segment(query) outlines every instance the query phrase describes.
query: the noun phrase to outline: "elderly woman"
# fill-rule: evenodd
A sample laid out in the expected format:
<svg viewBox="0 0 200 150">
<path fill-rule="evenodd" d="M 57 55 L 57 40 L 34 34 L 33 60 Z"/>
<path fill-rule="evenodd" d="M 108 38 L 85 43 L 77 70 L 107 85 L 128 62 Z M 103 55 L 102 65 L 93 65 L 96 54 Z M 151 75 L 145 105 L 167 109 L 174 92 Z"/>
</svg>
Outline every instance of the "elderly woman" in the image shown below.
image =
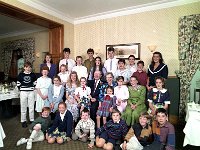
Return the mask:
<svg viewBox="0 0 200 150">
<path fill-rule="evenodd" d="M 52 58 L 51 54 L 47 53 L 45 56 L 45 58 L 43 62 L 44 63 L 40 65 L 40 73 L 42 69 L 44 66 L 47 66 L 49 69 L 48 77 L 49 76 L 52 80 L 54 76 L 57 75 L 57 69 L 56 64 L 53 64 Z"/>
<path fill-rule="evenodd" d="M 101 59 L 98 55 L 95 59 L 95 62 L 94 67 L 91 68 L 89 75 L 88 80 L 93 80 L 94 78 L 94 72 L 96 71 L 100 71 L 102 74 L 102 78 L 103 80 L 106 75 L 106 71 L 107 73 L 106 68 L 103 67 Z"/>
<path fill-rule="evenodd" d="M 138 81 L 136 77 L 134 76 L 133 75 L 130 79 L 130 84 L 132 85 L 128 87 L 129 92 L 129 96 L 128 103 L 126 107 L 125 111 L 122 115 L 122 117 L 126 122 L 128 126 L 130 126 L 137 122 L 138 122 L 139 116 L 141 113 L 146 111 L 145 101 L 146 89 L 144 86 L 138 85 Z"/>
</svg>

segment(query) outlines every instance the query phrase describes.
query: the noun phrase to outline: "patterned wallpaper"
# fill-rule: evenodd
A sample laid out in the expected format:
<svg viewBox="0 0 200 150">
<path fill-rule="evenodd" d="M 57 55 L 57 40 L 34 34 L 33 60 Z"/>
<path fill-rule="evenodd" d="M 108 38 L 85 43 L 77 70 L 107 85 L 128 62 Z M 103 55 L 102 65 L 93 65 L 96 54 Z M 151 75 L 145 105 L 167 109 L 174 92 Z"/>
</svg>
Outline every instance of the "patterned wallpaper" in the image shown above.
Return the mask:
<svg viewBox="0 0 200 150">
<path fill-rule="evenodd" d="M 192 14 L 196 14 L 200 13 L 200 1 L 199 3 L 195 3 L 176 7 L 158 10 L 125 16 L 108 19 L 79 24 L 80 25 L 75 25 L 75 37 L 74 39 L 75 55 L 84 55 L 86 58 L 86 50 L 91 47 L 103 57 L 103 60 L 105 60 L 106 52 L 106 45 L 117 44 L 137 43 L 135 42 L 141 43 L 141 59 L 146 63 L 146 67 L 150 63 L 152 54 L 148 49 L 147 46 L 153 44 L 157 44 L 157 51 L 160 51 L 163 55 L 165 63 L 169 66 L 169 75 L 174 76 L 175 74 L 175 70 L 179 70 L 178 49 L 178 21 L 181 16 Z"/>
</svg>

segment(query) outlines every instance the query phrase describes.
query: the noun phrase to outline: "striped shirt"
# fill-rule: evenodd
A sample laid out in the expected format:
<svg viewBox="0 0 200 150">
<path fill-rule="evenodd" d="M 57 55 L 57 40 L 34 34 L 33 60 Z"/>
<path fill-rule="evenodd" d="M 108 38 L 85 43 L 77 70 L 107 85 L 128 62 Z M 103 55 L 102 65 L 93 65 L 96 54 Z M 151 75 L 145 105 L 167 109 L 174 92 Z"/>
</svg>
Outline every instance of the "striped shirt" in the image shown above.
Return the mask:
<svg viewBox="0 0 200 150">
<path fill-rule="evenodd" d="M 17 85 L 20 91 L 33 91 L 35 87 L 36 83 L 36 76 L 35 74 L 31 72 L 29 73 L 22 72 L 18 75 L 17 80 Z"/>
</svg>

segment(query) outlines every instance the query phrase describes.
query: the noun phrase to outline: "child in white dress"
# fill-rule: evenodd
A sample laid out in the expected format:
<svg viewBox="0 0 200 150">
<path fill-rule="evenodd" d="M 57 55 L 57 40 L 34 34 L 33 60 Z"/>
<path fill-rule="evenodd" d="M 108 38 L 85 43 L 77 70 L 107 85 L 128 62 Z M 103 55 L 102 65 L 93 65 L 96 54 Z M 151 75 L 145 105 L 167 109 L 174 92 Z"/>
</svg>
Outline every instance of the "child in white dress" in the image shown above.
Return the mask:
<svg viewBox="0 0 200 150">
<path fill-rule="evenodd" d="M 37 92 L 36 101 L 36 106 L 35 110 L 40 113 L 42 112 L 42 108 L 44 107 L 45 101 L 47 101 L 48 95 L 48 89 L 52 83 L 52 82 L 51 78 L 48 77 L 49 69 L 47 66 L 43 66 L 45 67 L 42 67 L 41 71 L 42 75 L 41 77 L 37 79 L 37 83 L 35 89 L 36 87 Z"/>
<path fill-rule="evenodd" d="M 60 67 L 60 73 L 58 73 L 58 75 L 61 79 L 61 82 L 64 87 L 66 83 L 69 78 L 70 71 L 69 73 L 67 65 L 62 64 Z"/>
<path fill-rule="evenodd" d="M 84 108 L 88 108 L 86 109 L 90 110 L 90 99 L 92 98 L 90 94 L 91 94 L 91 90 L 90 87 L 86 86 L 86 79 L 85 77 L 81 77 L 80 82 L 81 86 L 77 88 L 76 87 L 75 93 L 77 101 L 79 104 L 81 108 L 80 109 L 80 113 Z"/>
<path fill-rule="evenodd" d="M 116 80 L 118 84 L 119 85 L 115 87 L 114 90 L 114 95 L 115 95 L 117 99 L 116 101 L 117 109 L 122 113 L 125 109 L 127 104 L 127 100 L 129 97 L 129 93 L 128 89 L 126 85 L 123 85 L 124 79 L 124 77 L 122 76 L 118 76 Z"/>
</svg>

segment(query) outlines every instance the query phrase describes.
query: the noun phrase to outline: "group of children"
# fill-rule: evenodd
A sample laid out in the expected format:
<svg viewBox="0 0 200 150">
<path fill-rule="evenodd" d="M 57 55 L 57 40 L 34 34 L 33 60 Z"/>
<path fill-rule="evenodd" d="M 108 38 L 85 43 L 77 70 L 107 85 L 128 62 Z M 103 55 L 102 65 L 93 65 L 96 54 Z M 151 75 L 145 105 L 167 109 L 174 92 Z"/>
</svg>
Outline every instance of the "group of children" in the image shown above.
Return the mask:
<svg viewBox="0 0 200 150">
<path fill-rule="evenodd" d="M 90 118 L 90 112 L 91 102 L 93 98 L 91 95 L 91 88 L 87 86 L 87 68 L 82 65 L 82 57 L 77 57 L 77 66 L 73 67 L 69 70 L 67 66 L 71 66 L 69 61 L 66 65 L 60 63 L 60 73 L 52 78 L 48 78 L 49 66 L 43 66 L 41 70 L 42 76 L 37 79 L 34 73 L 31 72 L 31 64 L 27 62 L 24 66 L 24 72 L 19 73 L 17 84 L 20 90 L 21 117 L 22 127 L 27 127 L 26 115 L 27 107 L 29 107 L 29 117 L 31 124 L 31 135 L 28 139 L 22 138 L 17 142 L 17 146 L 22 144 L 27 143 L 27 149 L 32 149 L 32 142 L 41 141 L 47 138 L 48 143 L 52 143 L 56 142 L 60 144 L 66 141 L 81 139 L 81 141 L 86 142 L 89 138 L 90 142 L 87 148 L 93 148 L 94 144 L 98 147 L 109 150 L 113 149 L 119 141 L 124 140 L 121 145 L 122 150 L 131 150 L 150 149 L 155 150 L 159 147 L 168 150 L 174 149 L 175 143 L 174 127 L 167 121 L 167 113 L 166 111 L 170 102 L 169 92 L 163 88 L 164 83 L 164 79 L 161 77 L 156 78 L 156 87 L 151 89 L 148 93 L 149 110 L 145 113 L 137 114 L 139 117 L 132 126 L 127 125 L 126 120 L 121 119 L 121 115 L 126 109 L 130 93 L 128 88 L 125 84 L 129 82 L 130 78 L 127 71 L 124 66 L 125 62 L 121 60 L 118 62 L 120 67 L 119 66 L 118 76 L 115 76 L 117 83 L 112 80 L 107 79 L 107 81 L 101 85 L 98 101 L 98 109 L 96 113 L 96 120 Z M 144 62 L 140 61 L 138 63 L 138 70 L 133 78 L 139 77 L 143 71 Z M 39 117 L 34 120 L 34 112 L 35 94 L 34 89 L 36 89 L 36 106 L 35 110 L 39 113 Z M 146 84 L 143 80 L 145 78 L 141 78 L 141 83 Z M 101 126 L 101 116 L 103 119 L 103 126 Z M 152 127 L 147 123 L 152 122 Z M 109 71 L 107 74 L 113 76 Z M 66 99 L 64 103 L 63 96 Z M 152 121 L 148 120 L 153 117 Z M 151 140 L 153 136 L 155 140 Z M 127 78 L 124 77 L 125 73 Z M 52 118 L 53 124 L 51 121 Z"/>
</svg>

